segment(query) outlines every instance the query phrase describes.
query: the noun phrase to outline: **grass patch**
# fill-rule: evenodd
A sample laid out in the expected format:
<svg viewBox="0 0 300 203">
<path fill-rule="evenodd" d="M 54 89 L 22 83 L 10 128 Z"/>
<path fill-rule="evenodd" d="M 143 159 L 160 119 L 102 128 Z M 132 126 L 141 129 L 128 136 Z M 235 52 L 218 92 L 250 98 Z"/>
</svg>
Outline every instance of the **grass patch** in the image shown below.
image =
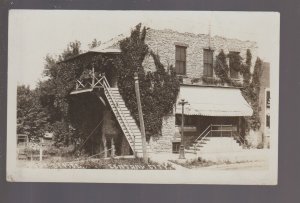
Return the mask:
<svg viewBox="0 0 300 203">
<path fill-rule="evenodd" d="M 185 161 L 184 162 L 175 160 L 170 160 L 170 162 L 174 163 L 183 167 L 191 169 L 194 168 L 202 167 L 206 167 L 217 164 L 216 162 L 209 161 L 201 158 L 199 157 L 198 159 L 194 159 Z"/>
<path fill-rule="evenodd" d="M 204 158 L 199 157 L 198 159 L 187 160 L 183 162 L 182 161 L 174 160 L 168 160 L 173 163 L 189 169 L 197 168 L 202 167 L 207 167 L 215 165 L 225 165 L 236 164 L 250 162 L 248 161 L 240 161 L 232 162 L 228 160 L 220 161 L 216 162 L 203 159 Z"/>
</svg>

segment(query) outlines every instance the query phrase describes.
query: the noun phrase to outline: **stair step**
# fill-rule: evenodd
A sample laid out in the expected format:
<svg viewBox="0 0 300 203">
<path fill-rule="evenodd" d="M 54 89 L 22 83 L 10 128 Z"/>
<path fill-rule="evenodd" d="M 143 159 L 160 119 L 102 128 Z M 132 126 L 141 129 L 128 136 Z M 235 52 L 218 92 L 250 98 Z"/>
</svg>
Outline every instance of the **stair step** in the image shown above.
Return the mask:
<svg viewBox="0 0 300 203">
<path fill-rule="evenodd" d="M 128 141 L 132 149 L 135 150 L 138 155 L 142 155 L 142 142 L 140 129 L 139 129 L 128 108 L 127 108 L 123 99 L 119 92 L 118 88 L 110 88 L 104 92 L 108 101 L 124 134 Z M 147 146 L 147 149 L 151 150 L 149 146 Z"/>
</svg>

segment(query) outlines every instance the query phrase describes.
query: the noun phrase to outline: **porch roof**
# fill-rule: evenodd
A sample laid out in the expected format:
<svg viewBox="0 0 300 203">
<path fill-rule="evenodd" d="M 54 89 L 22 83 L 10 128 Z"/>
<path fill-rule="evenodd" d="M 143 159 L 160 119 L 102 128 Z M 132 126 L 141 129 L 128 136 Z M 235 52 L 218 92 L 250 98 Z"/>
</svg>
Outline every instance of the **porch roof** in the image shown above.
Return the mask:
<svg viewBox="0 0 300 203">
<path fill-rule="evenodd" d="M 176 106 L 176 114 L 181 114 L 182 110 L 182 106 L 178 104 L 182 98 L 189 103 L 184 107 L 185 115 L 191 115 L 214 116 L 252 116 L 253 110 L 244 98 L 241 93 L 240 89 L 234 88 L 210 87 L 188 86 L 181 86 Z"/>
</svg>

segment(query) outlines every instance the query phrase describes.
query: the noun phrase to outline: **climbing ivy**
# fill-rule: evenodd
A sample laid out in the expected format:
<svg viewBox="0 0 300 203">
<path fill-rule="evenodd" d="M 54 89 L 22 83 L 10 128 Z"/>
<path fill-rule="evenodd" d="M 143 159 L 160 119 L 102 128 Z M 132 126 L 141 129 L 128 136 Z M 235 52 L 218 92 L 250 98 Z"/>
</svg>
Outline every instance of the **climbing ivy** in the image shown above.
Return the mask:
<svg viewBox="0 0 300 203">
<path fill-rule="evenodd" d="M 242 71 L 243 67 L 242 58 L 239 53 L 240 52 L 229 52 L 229 54 L 227 54 L 227 56 L 229 59 L 229 67 L 238 72 Z"/>
<path fill-rule="evenodd" d="M 228 77 L 229 69 L 227 62 L 227 58 L 226 55 L 222 49 L 219 54 L 216 57 L 216 65 L 214 66 L 214 70 L 217 77 L 221 79 L 220 80 L 221 84 L 230 83 L 230 78 Z"/>
<path fill-rule="evenodd" d="M 151 51 L 145 42 L 146 32 L 147 30 L 144 26 L 142 29 L 139 23 L 131 33 L 131 36 L 120 41 L 120 47 L 121 51 L 120 58 L 120 62 L 117 67 L 118 85 L 121 94 L 127 106 L 136 122 L 139 124 L 137 104 L 134 79 L 134 72 L 138 73 L 141 97 L 142 110 L 144 115 L 145 128 L 147 135 L 148 140 L 150 136 L 159 134 L 162 126 L 162 120 L 164 116 L 166 116 L 172 112 L 179 90 L 180 85 L 173 67 L 167 67 L 167 71 L 164 66 L 160 61 L 159 56 Z M 155 70 L 151 72 L 150 71 L 146 73 L 143 67 L 143 62 L 146 56 L 152 57 L 155 65 Z"/>
<path fill-rule="evenodd" d="M 243 80 L 244 86 L 245 86 L 249 85 L 251 78 L 251 69 L 250 71 L 251 67 L 252 63 L 251 64 L 252 56 L 251 52 L 248 48 L 246 54 L 246 60 L 245 64 L 242 65 L 242 70 L 241 72 L 243 76 Z"/>
<path fill-rule="evenodd" d="M 244 87 L 241 89 L 242 93 L 242 94 L 246 100 L 252 107 L 253 111 L 253 115 L 250 117 L 246 117 L 246 129 L 248 130 L 250 129 L 257 130 L 259 129 L 261 124 L 259 115 L 260 107 L 259 109 L 259 104 L 260 82 L 260 77 L 262 73 L 262 60 L 259 58 L 257 58 L 254 68 L 251 82 L 247 82 L 248 81 L 248 77 L 247 75 L 246 82 L 247 83 L 244 83 Z M 245 78 L 244 76 L 244 80 L 245 82 Z"/>
<path fill-rule="evenodd" d="M 216 64 L 214 68 L 215 73 L 218 78 L 214 83 L 219 82 L 224 85 L 225 83 L 231 86 L 237 87 L 241 87 L 242 94 L 246 100 L 251 106 L 253 110 L 253 116 L 245 118 L 246 122 L 246 131 L 251 129 L 256 130 L 260 128 L 259 107 L 260 78 L 262 70 L 262 62 L 260 58 L 257 58 L 256 62 L 254 67 L 253 74 L 251 74 L 251 67 L 252 55 L 250 50 L 248 48 L 246 55 L 246 59 L 244 64 L 240 55 L 234 52 L 231 53 L 226 56 L 226 55 L 222 49 L 216 57 Z M 230 67 L 234 68 L 234 69 L 242 74 L 243 78 L 243 84 L 237 81 L 233 80 L 229 77 L 229 67 L 227 63 L 227 57 L 230 58 Z M 205 79 L 204 78 L 204 82 L 212 82 Z"/>
</svg>

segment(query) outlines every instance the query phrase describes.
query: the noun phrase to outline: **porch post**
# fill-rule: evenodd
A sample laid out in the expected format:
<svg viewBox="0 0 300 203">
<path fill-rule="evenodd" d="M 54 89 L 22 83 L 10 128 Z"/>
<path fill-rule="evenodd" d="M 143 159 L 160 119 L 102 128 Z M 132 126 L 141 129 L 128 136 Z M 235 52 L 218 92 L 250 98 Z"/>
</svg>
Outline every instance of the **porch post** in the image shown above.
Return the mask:
<svg viewBox="0 0 300 203">
<path fill-rule="evenodd" d="M 92 64 L 92 88 L 94 88 L 95 84 L 95 75 L 94 64 Z"/>
<path fill-rule="evenodd" d="M 137 100 L 138 109 L 139 117 L 140 127 L 142 139 L 142 149 L 144 162 L 148 164 L 147 146 L 146 140 L 145 129 L 143 116 L 141 102 L 140 96 L 139 83 L 137 71 L 134 75 L 135 85 L 135 89 Z M 134 147 L 135 149 L 135 146 Z M 135 152 L 134 153 L 135 155 Z"/>
<path fill-rule="evenodd" d="M 185 159 L 184 146 L 184 105 L 188 103 L 189 102 L 184 101 L 184 99 L 182 99 L 180 103 L 179 101 L 179 104 L 182 105 L 182 115 L 181 130 L 181 143 L 179 153 L 179 159 Z"/>
</svg>

